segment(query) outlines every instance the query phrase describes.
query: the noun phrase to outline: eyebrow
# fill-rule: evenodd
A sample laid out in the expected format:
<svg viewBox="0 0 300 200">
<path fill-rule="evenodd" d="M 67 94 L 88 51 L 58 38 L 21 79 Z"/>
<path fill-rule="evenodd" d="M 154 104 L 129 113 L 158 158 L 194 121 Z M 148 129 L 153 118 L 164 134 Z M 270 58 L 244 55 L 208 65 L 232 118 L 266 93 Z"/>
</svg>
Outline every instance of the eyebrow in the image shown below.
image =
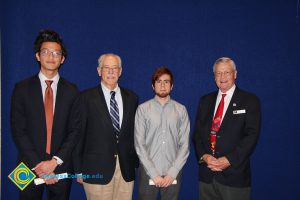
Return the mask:
<svg viewBox="0 0 300 200">
<path fill-rule="evenodd" d="M 157 79 L 157 81 L 172 81 L 169 79 Z"/>
</svg>

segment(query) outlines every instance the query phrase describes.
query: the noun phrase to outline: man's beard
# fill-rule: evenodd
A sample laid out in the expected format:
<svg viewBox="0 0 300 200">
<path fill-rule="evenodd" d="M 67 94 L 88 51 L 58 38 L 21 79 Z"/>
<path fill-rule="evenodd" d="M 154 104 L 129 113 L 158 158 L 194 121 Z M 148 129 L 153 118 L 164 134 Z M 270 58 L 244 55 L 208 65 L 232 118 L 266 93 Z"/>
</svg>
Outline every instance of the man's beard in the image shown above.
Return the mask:
<svg viewBox="0 0 300 200">
<path fill-rule="evenodd" d="M 157 96 L 161 98 L 163 98 L 167 97 L 170 93 L 156 93 Z"/>
</svg>

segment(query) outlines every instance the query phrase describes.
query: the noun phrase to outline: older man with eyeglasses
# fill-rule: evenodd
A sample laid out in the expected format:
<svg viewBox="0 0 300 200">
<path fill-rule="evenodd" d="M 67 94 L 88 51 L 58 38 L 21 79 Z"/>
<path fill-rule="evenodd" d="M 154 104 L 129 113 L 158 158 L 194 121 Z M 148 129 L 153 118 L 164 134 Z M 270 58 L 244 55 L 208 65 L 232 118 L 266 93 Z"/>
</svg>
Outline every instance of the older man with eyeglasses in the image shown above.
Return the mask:
<svg viewBox="0 0 300 200">
<path fill-rule="evenodd" d="M 82 92 L 81 98 L 83 103 L 83 127 L 81 140 L 74 152 L 75 166 L 76 172 L 81 174 L 86 179 L 78 178 L 78 182 L 83 184 L 87 199 L 90 200 L 131 200 L 135 176 L 135 168 L 137 168 L 139 163 L 134 147 L 134 120 L 136 109 L 138 105 L 138 98 L 136 94 L 129 90 L 119 86 L 118 81 L 122 71 L 122 67 L 121 58 L 115 54 L 110 53 L 101 55 L 98 61 L 98 66 L 97 70 L 100 77 L 99 85 L 95 87 Z"/>
<path fill-rule="evenodd" d="M 200 101 L 193 138 L 199 163 L 199 180 L 200 200 L 250 200 L 251 182 L 250 171 L 250 157 L 255 148 L 259 136 L 261 119 L 260 103 L 258 97 L 251 93 L 241 90 L 234 84 L 237 77 L 237 72 L 235 64 L 233 60 L 227 57 L 218 58 L 213 67 L 214 77 L 218 90 L 202 97 Z"/>
</svg>

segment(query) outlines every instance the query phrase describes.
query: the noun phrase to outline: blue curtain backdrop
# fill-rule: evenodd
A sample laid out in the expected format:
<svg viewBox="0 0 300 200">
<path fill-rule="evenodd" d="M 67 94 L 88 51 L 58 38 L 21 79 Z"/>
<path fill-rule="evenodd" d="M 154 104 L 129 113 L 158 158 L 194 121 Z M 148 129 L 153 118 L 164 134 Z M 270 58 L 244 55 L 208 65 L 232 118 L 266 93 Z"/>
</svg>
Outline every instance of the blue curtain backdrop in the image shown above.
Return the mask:
<svg viewBox="0 0 300 200">
<path fill-rule="evenodd" d="M 167 66 L 174 72 L 175 82 L 171 97 L 187 106 L 193 130 L 199 97 L 216 89 L 212 72 L 212 64 L 220 56 L 231 56 L 236 62 L 238 73 L 237 86 L 255 93 L 261 98 L 263 117 L 261 135 L 256 149 L 252 157 L 252 178 L 253 200 L 274 199 L 300 199 L 299 183 L 300 175 L 299 125 L 300 111 L 298 105 L 300 101 L 299 79 L 300 55 L 300 19 L 297 15 L 297 0 L 226 0 L 222 1 L 212 0 L 186 0 L 182 1 L 166 0 L 133 1 L 109 0 L 72 1 L 48 0 L 1 0 L 2 108 L 2 175 L 1 179 L 2 199 L 17 199 L 18 188 L 6 177 L 16 166 L 16 149 L 12 140 L 9 119 L 10 96 L 15 83 L 38 72 L 39 68 L 34 56 L 33 43 L 39 29 L 50 28 L 61 34 L 69 50 L 69 56 L 59 72 L 62 76 L 77 84 L 81 90 L 94 86 L 100 82 L 96 70 L 98 56 L 103 53 L 114 52 L 123 58 L 123 73 L 119 84 L 133 90 L 140 96 L 140 103 L 153 97 L 150 80 L 151 75 L 155 68 L 162 65 Z M 182 189 L 179 199 L 198 199 L 197 165 L 194 151 L 191 147 L 191 153 L 184 168 Z M 84 190 L 74 182 L 71 193 L 71 199 L 85 199 Z M 134 200 L 137 197 L 135 187 Z"/>
</svg>

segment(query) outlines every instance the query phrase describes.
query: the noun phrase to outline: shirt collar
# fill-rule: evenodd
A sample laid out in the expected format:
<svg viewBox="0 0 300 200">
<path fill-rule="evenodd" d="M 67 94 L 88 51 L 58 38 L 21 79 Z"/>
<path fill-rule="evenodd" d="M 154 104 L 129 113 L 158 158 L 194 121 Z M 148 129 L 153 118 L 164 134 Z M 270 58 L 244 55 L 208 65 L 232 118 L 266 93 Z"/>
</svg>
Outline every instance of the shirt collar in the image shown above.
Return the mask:
<svg viewBox="0 0 300 200">
<path fill-rule="evenodd" d="M 120 89 L 117 83 L 117 86 L 112 90 L 111 90 L 108 88 L 101 82 L 101 86 L 103 91 L 106 93 L 110 94 L 111 91 L 116 91 L 114 92 L 119 93 L 120 91 Z"/>
<path fill-rule="evenodd" d="M 154 98 L 155 102 L 156 102 L 160 105 L 161 105 L 158 99 L 159 99 L 159 98 L 156 94 Z M 164 105 L 168 104 L 170 101 L 171 99 L 169 94 L 167 97 L 167 100 L 165 104 Z"/>
<path fill-rule="evenodd" d="M 45 83 L 46 85 L 45 80 L 52 80 L 55 85 L 57 85 L 60 77 L 58 72 L 54 77 L 50 79 L 48 78 L 40 71 L 38 75 L 38 76 L 40 80 L 43 84 Z"/>
<path fill-rule="evenodd" d="M 226 97 L 231 97 L 233 94 L 235 90 L 236 86 L 235 83 L 226 93 L 222 93 L 220 89 L 218 92 L 218 96 L 221 96 L 222 94 L 226 94 Z"/>
</svg>

